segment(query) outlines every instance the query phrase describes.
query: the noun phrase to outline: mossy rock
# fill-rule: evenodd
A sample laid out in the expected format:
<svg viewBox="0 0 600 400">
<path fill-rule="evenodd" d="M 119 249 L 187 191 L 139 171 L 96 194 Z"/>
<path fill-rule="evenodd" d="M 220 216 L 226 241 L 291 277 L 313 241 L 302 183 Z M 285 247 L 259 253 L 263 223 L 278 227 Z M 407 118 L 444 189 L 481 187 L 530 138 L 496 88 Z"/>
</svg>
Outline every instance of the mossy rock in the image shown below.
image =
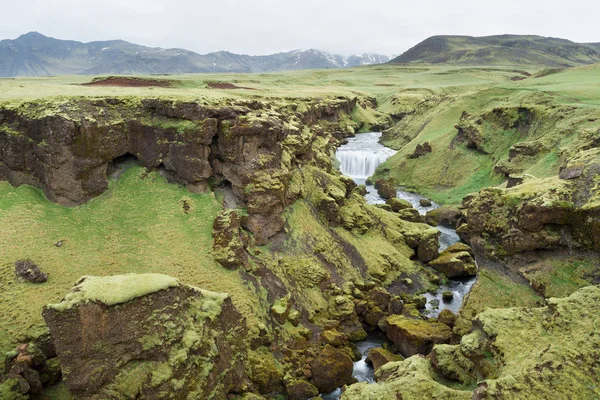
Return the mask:
<svg viewBox="0 0 600 400">
<path fill-rule="evenodd" d="M 312 378 L 313 384 L 323 393 L 328 393 L 334 390 L 338 387 L 355 382 L 355 380 L 352 376 L 353 368 L 353 361 L 347 354 L 327 344 L 311 364 Z"/>
<path fill-rule="evenodd" d="M 477 274 L 477 266 L 470 253 L 466 251 L 456 252 L 446 250 L 441 253 L 439 257 L 427 264 L 450 278 L 473 276 Z"/>
<path fill-rule="evenodd" d="M 408 201 L 404 199 L 394 198 L 390 198 L 386 200 L 386 204 L 390 206 L 392 210 L 392 211 L 397 212 L 401 210 L 414 208 L 413 207 L 413 205 Z"/>
<path fill-rule="evenodd" d="M 393 341 L 396 346 L 405 357 L 409 357 L 418 354 L 428 354 L 432 349 L 434 344 L 446 343 L 450 340 L 452 333 L 451 329 L 445 324 L 414 319 L 407 318 L 400 315 L 395 315 L 387 318 L 386 336 Z"/>
<path fill-rule="evenodd" d="M 374 370 L 377 371 L 380 367 L 389 362 L 395 362 L 404 360 L 404 357 L 392 353 L 382 348 L 374 348 L 369 351 L 366 360 L 367 363 L 372 365 Z"/>
<path fill-rule="evenodd" d="M 319 394 L 319 390 L 315 386 L 308 382 L 304 380 L 296 380 L 291 382 L 286 385 L 286 392 L 287 390 L 289 400 L 306 400 L 311 399 L 315 397 Z"/>
</svg>

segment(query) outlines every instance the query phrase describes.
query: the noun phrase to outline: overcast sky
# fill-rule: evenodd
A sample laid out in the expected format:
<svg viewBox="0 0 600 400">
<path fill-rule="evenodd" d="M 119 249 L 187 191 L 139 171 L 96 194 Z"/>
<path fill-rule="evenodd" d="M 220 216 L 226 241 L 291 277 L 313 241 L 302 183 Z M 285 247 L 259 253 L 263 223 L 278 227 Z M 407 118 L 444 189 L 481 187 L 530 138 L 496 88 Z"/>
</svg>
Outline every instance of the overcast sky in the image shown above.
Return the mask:
<svg viewBox="0 0 600 400">
<path fill-rule="evenodd" d="M 533 34 L 565 38 L 581 42 L 600 42 L 600 1 L 596 0 L 505 0 L 499 1 L 477 0 L 268 0 L 66 0 L 1 0 L 3 4 L 0 28 L 0 38 L 13 38 L 30 31 L 36 31 L 52 37 L 82 41 L 121 39 L 148 46 L 185 48 L 201 53 L 222 50 L 248 54 L 265 54 L 296 49 L 314 48 L 345 55 L 358 52 L 377 52 L 387 54 L 399 54 L 427 37 L 439 34 L 486 35 L 506 33 Z"/>
</svg>

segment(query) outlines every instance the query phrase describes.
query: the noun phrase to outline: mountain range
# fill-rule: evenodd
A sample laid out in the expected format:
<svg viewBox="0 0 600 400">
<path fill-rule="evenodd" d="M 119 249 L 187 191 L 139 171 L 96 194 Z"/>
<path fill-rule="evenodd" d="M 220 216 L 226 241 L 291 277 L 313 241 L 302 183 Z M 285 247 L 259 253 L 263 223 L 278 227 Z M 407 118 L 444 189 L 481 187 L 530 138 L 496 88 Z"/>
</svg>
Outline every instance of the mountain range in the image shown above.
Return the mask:
<svg viewBox="0 0 600 400">
<path fill-rule="evenodd" d="M 202 55 L 194 52 L 182 49 L 168 49 L 147 47 L 120 40 L 100 41 L 85 43 L 48 37 L 36 32 L 30 32 L 12 40 L 0 40 L 0 77 L 64 75 L 135 74 L 163 74 L 219 72 L 246 73 L 266 72 L 318 68 L 340 68 L 383 63 L 390 60 L 389 56 L 377 54 L 360 54 L 344 57 L 313 49 L 301 51 L 297 50 L 262 56 L 251 56 L 222 51 Z"/>
<path fill-rule="evenodd" d="M 435 36 L 428 38 L 392 60 L 391 63 L 413 63 L 481 65 L 530 65 L 561 68 L 600 62 L 600 43 L 576 43 L 565 39 L 528 35 L 499 35 L 482 37 L 460 36 L 447 36 Z"/>
<path fill-rule="evenodd" d="M 121 40 L 99 41 L 85 43 L 48 37 L 36 32 L 30 32 L 12 40 L 0 40 L 0 77 L 64 75 L 143 74 L 170 74 L 218 72 L 223 73 L 257 73 L 318 68 L 342 68 L 385 63 L 403 64 L 412 63 L 471 65 L 513 65 L 561 68 L 600 62 L 600 43 L 578 43 L 563 39 L 529 35 L 501 35 L 480 37 L 443 35 L 430 37 L 395 58 L 379 54 L 357 54 L 346 57 L 313 49 L 288 51 L 269 55 L 253 56 L 221 51 L 201 55 L 184 49 L 167 49 L 142 46 Z"/>
</svg>

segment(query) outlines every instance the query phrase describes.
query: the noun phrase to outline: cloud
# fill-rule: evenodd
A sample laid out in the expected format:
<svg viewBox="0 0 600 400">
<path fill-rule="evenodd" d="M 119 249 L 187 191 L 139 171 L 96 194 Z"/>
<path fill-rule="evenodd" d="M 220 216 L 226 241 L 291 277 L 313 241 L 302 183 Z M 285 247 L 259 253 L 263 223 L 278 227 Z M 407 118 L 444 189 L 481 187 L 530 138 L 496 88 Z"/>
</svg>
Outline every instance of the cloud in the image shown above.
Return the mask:
<svg viewBox="0 0 600 400">
<path fill-rule="evenodd" d="M 298 48 L 315 48 L 341 54 L 360 52 L 400 53 L 424 39 L 434 34 L 464 34 L 477 36 L 506 33 L 533 34 L 566 38 L 582 42 L 600 42 L 596 18 L 600 11 L 600 3 L 596 1 L 573 0 L 568 2 L 555 0 L 505 0 L 501 2 L 466 0 L 445 1 L 423 0 L 419 1 L 393 0 L 318 0 L 262 0 L 256 1 L 222 0 L 217 1 L 163 0 L 94 0 L 21 0 L 10 5 L 10 19 L 5 17 L 0 29 L 0 38 L 13 38 L 29 31 L 36 31 L 53 37 L 83 41 L 122 39 L 144 45 L 164 47 L 181 47 L 202 53 L 221 50 L 250 54 L 266 54 Z"/>
</svg>

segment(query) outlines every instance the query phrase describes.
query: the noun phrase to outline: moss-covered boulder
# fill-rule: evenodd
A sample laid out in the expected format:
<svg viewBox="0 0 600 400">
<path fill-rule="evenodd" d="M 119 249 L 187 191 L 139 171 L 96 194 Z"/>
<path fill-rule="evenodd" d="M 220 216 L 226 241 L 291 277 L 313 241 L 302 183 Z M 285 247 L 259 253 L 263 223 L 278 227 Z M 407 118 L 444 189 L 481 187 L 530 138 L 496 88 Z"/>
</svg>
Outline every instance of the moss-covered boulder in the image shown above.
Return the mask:
<svg viewBox="0 0 600 400">
<path fill-rule="evenodd" d="M 454 252 L 455 249 L 446 249 L 436 259 L 431 261 L 428 265 L 450 278 L 472 276 L 477 275 L 477 266 L 473 258 L 469 252 L 465 251 Z"/>
<path fill-rule="evenodd" d="M 452 333 L 450 328 L 446 325 L 441 323 L 424 321 L 424 320 L 408 318 L 401 315 L 394 315 L 387 318 L 386 336 L 392 340 L 403 356 L 408 357 L 418 354 L 428 354 L 432 349 L 434 344 L 446 343 L 450 340 Z"/>
<path fill-rule="evenodd" d="M 355 382 L 355 380 L 352 376 L 353 368 L 353 361 L 346 353 L 331 346 L 326 345 L 311 365 L 312 379 L 313 384 L 323 393 L 328 393 L 334 390 L 338 387 Z"/>
<path fill-rule="evenodd" d="M 375 187 L 378 193 L 381 197 L 385 199 L 389 199 L 397 197 L 397 191 L 395 186 L 391 180 L 382 179 L 375 181 Z"/>
<path fill-rule="evenodd" d="M 392 211 L 397 212 L 404 209 L 408 209 L 413 208 L 413 205 L 408 201 L 404 199 L 394 198 L 389 198 L 386 200 L 386 204 L 390 206 L 392 210 Z"/>
<path fill-rule="evenodd" d="M 365 362 L 372 365 L 374 370 L 377 371 L 381 366 L 390 362 L 395 362 L 405 360 L 401 355 L 397 355 L 389 351 L 382 348 L 374 348 L 369 351 Z"/>
<path fill-rule="evenodd" d="M 43 314 L 55 344 L 69 391 L 78 398 L 136 398 L 168 399 L 175 392 L 194 398 L 224 398 L 230 391 L 241 392 L 250 387 L 245 368 L 247 356 L 244 341 L 247 331 L 245 320 L 236 309 L 227 294 L 219 294 L 180 284 L 176 279 L 160 274 L 130 274 L 110 277 L 83 277 L 61 303 L 47 305 Z"/>
<path fill-rule="evenodd" d="M 296 380 L 291 382 L 286 385 L 286 392 L 287 390 L 289 400 L 306 400 L 311 399 L 315 397 L 319 394 L 319 390 L 315 386 L 308 382 L 304 380 Z"/>
<path fill-rule="evenodd" d="M 456 315 L 452 311 L 448 309 L 443 309 L 439 314 L 437 320 L 439 322 L 449 326 L 451 328 L 453 328 L 456 320 Z"/>
</svg>

